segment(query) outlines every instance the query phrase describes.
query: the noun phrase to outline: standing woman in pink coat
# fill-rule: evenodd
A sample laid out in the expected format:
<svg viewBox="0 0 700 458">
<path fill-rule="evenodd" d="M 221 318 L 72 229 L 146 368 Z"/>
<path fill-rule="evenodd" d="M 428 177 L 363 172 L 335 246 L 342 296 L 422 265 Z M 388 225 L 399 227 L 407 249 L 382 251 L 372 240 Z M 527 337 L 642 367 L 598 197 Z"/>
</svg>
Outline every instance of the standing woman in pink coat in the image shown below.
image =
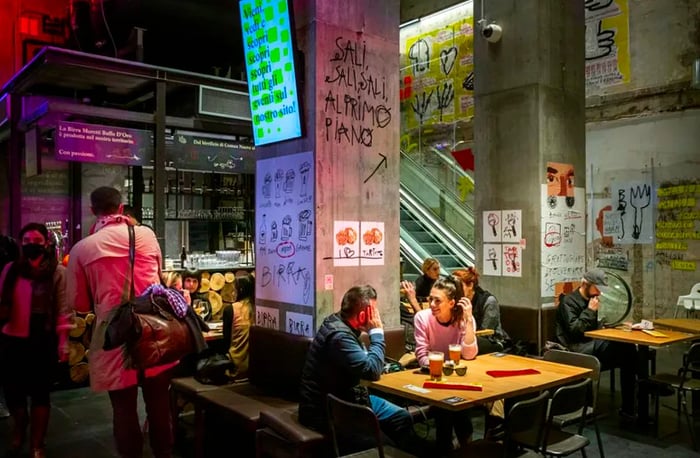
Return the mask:
<svg viewBox="0 0 700 458">
<path fill-rule="evenodd" d="M 66 295 L 65 268 L 58 263 L 50 243 L 48 230 L 43 224 L 30 223 L 20 230 L 21 254 L 17 261 L 6 265 L 0 276 L 0 362 L 2 369 L 1 378 L 8 406 L 14 422 L 9 453 L 19 454 L 24 444 L 27 426 L 31 423 L 31 457 L 36 458 L 46 457 L 44 441 L 49 422 L 50 402 L 50 392 L 57 361 L 67 359 L 67 333 L 70 327 L 71 308 L 67 304 Z M 31 414 L 27 409 L 27 398 L 31 398 Z"/>
</svg>

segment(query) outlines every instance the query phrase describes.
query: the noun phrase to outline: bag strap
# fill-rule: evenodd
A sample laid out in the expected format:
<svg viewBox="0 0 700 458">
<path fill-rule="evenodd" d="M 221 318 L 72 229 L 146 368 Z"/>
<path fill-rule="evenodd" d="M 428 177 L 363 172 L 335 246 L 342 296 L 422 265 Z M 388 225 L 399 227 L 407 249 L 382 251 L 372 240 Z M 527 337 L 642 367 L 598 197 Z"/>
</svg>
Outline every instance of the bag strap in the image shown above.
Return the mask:
<svg viewBox="0 0 700 458">
<path fill-rule="evenodd" d="M 122 296 L 121 300 L 122 304 L 128 300 L 131 301 L 135 296 L 134 278 L 135 246 L 135 233 L 133 225 L 127 224 L 128 231 L 129 235 L 129 249 L 128 253 L 129 259 L 129 275 L 125 281 L 122 292 Z M 128 297 L 127 294 L 127 282 L 131 283 L 128 290 Z"/>
</svg>

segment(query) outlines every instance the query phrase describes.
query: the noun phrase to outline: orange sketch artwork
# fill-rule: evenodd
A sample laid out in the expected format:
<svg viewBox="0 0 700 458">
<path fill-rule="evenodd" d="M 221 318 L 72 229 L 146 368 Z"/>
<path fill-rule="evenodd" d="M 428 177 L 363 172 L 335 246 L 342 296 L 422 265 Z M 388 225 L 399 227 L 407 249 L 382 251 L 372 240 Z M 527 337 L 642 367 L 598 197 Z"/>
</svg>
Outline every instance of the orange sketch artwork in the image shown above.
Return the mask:
<svg viewBox="0 0 700 458">
<path fill-rule="evenodd" d="M 380 244 L 383 238 L 383 233 L 376 227 L 366 231 L 363 235 L 363 240 L 365 245 Z"/>
<path fill-rule="evenodd" d="M 357 232 L 352 228 L 348 227 L 338 232 L 335 236 L 338 245 L 344 245 L 349 244 L 351 245 L 355 243 L 357 239 Z"/>
</svg>

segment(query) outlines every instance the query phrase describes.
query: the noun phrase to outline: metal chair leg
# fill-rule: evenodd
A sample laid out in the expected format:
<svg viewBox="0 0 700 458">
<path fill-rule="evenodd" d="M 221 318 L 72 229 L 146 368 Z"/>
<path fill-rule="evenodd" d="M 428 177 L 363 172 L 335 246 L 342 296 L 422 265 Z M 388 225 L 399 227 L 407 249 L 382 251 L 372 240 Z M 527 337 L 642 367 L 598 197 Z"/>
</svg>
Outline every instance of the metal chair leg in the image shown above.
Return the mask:
<svg viewBox="0 0 700 458">
<path fill-rule="evenodd" d="M 604 454 L 602 438 L 601 439 L 600 431 L 596 420 L 594 419 L 593 423 L 594 425 L 597 440 L 598 444 L 599 452 L 601 458 L 605 458 L 605 454 Z"/>
<path fill-rule="evenodd" d="M 698 451 L 696 438 L 693 424 L 690 416 L 688 411 L 687 402 L 687 397 L 684 391 L 682 395 L 683 397 L 682 404 L 683 410 L 689 430 L 691 437 L 692 444 L 693 450 Z"/>
</svg>

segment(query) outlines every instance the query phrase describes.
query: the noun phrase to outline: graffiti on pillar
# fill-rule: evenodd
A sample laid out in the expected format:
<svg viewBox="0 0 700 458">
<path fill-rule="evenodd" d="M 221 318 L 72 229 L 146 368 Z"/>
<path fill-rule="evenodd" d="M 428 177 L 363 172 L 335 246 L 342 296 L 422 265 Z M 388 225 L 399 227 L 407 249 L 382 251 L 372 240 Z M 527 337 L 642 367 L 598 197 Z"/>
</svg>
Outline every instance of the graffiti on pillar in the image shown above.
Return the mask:
<svg viewBox="0 0 700 458">
<path fill-rule="evenodd" d="M 574 193 L 575 179 L 574 166 L 570 164 L 555 162 L 547 162 L 547 166 L 546 175 L 548 203 L 549 207 L 553 209 L 557 207 L 562 199 L 558 198 L 562 196 L 567 208 L 573 208 L 575 201 Z"/>
<path fill-rule="evenodd" d="M 386 77 L 378 72 L 371 64 L 366 42 L 350 39 L 340 36 L 335 39 L 335 48 L 326 68 L 323 90 L 325 94 L 323 114 L 323 136 L 326 142 L 331 143 L 372 147 L 376 132 L 389 126 L 392 120 L 391 106 L 387 106 L 389 99 Z"/>
<path fill-rule="evenodd" d="M 628 0 L 586 0 L 584 4 L 586 17 L 585 22 L 585 29 L 586 87 L 588 91 L 600 89 L 619 84 L 628 83 L 630 79 L 629 22 Z"/>
<path fill-rule="evenodd" d="M 518 244 L 503 244 L 502 247 L 503 251 L 502 258 L 503 262 L 502 275 L 509 277 L 521 277 L 522 275 L 521 265 L 522 257 L 522 247 Z"/>
</svg>

